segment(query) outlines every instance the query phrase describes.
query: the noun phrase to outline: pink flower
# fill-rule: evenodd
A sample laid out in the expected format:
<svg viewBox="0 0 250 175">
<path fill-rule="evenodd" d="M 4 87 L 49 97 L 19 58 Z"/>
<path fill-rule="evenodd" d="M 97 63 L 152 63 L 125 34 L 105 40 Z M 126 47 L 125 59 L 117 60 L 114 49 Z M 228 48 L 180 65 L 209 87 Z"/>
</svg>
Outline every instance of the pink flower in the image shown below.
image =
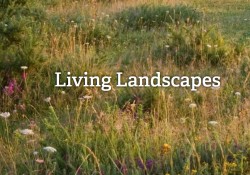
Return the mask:
<svg viewBox="0 0 250 175">
<path fill-rule="evenodd" d="M 44 163 L 44 160 L 43 159 L 39 159 L 39 158 L 35 160 L 36 162 L 40 164 Z"/>
<path fill-rule="evenodd" d="M 15 89 L 17 86 L 16 80 L 15 79 L 11 79 L 13 80 L 10 80 L 7 86 L 5 86 L 4 91 L 7 95 L 13 95 L 15 91 Z"/>
</svg>

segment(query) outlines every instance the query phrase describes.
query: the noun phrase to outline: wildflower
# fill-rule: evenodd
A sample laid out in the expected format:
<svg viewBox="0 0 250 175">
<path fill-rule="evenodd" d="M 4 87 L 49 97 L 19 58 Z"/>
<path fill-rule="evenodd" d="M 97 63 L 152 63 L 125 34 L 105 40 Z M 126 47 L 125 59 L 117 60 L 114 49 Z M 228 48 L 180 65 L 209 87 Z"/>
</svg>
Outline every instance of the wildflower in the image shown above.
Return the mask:
<svg viewBox="0 0 250 175">
<path fill-rule="evenodd" d="M 44 160 L 43 159 L 39 159 L 39 158 L 35 160 L 36 162 L 40 164 L 44 163 Z"/>
<path fill-rule="evenodd" d="M 4 26 L 7 27 L 9 25 L 5 23 Z"/>
<path fill-rule="evenodd" d="M 147 160 L 145 164 L 146 164 L 146 168 L 149 170 L 153 168 L 154 164 L 154 160 L 150 159 L 148 160 Z"/>
<path fill-rule="evenodd" d="M 87 95 L 83 96 L 84 99 L 88 99 L 87 100 L 92 98 L 92 96 Z"/>
<path fill-rule="evenodd" d="M 33 154 L 34 156 L 38 155 L 38 151 L 34 151 Z"/>
<path fill-rule="evenodd" d="M 212 126 L 215 126 L 219 123 L 216 121 L 209 121 L 208 124 Z"/>
<path fill-rule="evenodd" d="M 244 19 L 244 21 L 247 21 L 249 19 Z"/>
<path fill-rule="evenodd" d="M 10 117 L 10 113 L 8 112 L 2 112 L 4 113 L 0 113 L 0 115 L 1 117 L 6 119 L 6 118 Z"/>
<path fill-rule="evenodd" d="M 43 149 L 48 152 L 51 153 L 57 152 L 58 151 L 54 148 L 50 146 L 46 146 L 48 147 L 44 147 Z"/>
<path fill-rule="evenodd" d="M 62 96 L 63 95 L 67 93 L 65 91 L 61 91 Z"/>
<path fill-rule="evenodd" d="M 10 96 L 14 94 L 15 93 L 15 89 L 19 90 L 18 89 L 17 83 L 15 79 L 13 79 L 9 81 L 7 87 L 6 85 L 4 89 L 4 93 L 5 93 Z"/>
<path fill-rule="evenodd" d="M 171 150 L 171 146 L 170 145 L 165 143 L 164 145 L 163 143 L 162 150 L 163 153 L 167 153 Z"/>
<path fill-rule="evenodd" d="M 137 164 L 140 168 L 144 170 L 145 168 L 145 166 L 142 160 L 140 159 L 142 158 L 137 158 L 136 160 Z"/>
<path fill-rule="evenodd" d="M 207 44 L 207 47 L 209 48 L 213 47 L 209 44 Z"/>
<path fill-rule="evenodd" d="M 34 134 L 33 130 L 29 129 L 22 129 L 24 130 L 19 130 L 20 133 L 24 135 L 34 135 Z"/>
<path fill-rule="evenodd" d="M 45 102 L 50 103 L 51 99 L 51 97 L 48 97 L 44 99 Z"/>
<path fill-rule="evenodd" d="M 194 103 L 191 103 L 189 106 L 191 109 L 196 108 L 198 106 Z"/>
<path fill-rule="evenodd" d="M 106 37 L 109 41 L 111 38 L 111 36 L 107 35 Z"/>
<path fill-rule="evenodd" d="M 241 93 L 239 92 L 235 92 L 236 97 L 237 96 L 241 96 Z"/>
<path fill-rule="evenodd" d="M 170 46 L 169 45 L 165 45 L 165 48 L 169 48 Z"/>
<path fill-rule="evenodd" d="M 237 166 L 238 165 L 234 162 L 230 163 L 231 162 L 226 162 L 226 165 L 230 168 L 236 168 Z"/>
<path fill-rule="evenodd" d="M 26 66 L 21 66 L 21 69 L 24 70 L 28 69 L 28 67 Z"/>
</svg>

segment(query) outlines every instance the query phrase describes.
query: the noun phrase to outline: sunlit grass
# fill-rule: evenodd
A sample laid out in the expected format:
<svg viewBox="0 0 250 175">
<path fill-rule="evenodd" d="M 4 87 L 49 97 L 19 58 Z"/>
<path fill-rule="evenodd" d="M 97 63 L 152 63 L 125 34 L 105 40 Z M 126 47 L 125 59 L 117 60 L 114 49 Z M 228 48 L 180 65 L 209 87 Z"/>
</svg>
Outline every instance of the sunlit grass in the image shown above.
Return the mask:
<svg viewBox="0 0 250 175">
<path fill-rule="evenodd" d="M 144 174 L 247 174 L 250 170 L 250 128 L 250 90 L 250 67 L 248 37 L 248 14 L 249 4 L 245 1 L 211 1 L 207 3 L 200 1 L 136 1 L 115 1 L 102 3 L 81 1 L 70 2 L 66 1 L 52 1 L 36 2 L 36 7 L 43 11 L 43 15 L 37 10 L 32 11 L 37 18 L 22 17 L 22 22 L 33 21 L 25 26 L 24 40 L 0 51 L 2 56 L 0 74 L 1 89 L 0 98 L 0 174 Z M 115 80 L 111 81 L 112 91 L 104 92 L 99 88 L 55 88 L 55 71 L 68 72 L 79 76 L 86 71 L 94 75 L 108 75 L 115 77 L 117 71 L 124 71 L 124 76 L 137 75 L 153 75 L 158 71 L 170 76 L 176 75 L 221 76 L 221 88 L 208 88 L 200 87 L 195 93 L 186 88 L 117 88 Z M 1 30 L 9 32 L 11 23 L 0 23 Z"/>
</svg>

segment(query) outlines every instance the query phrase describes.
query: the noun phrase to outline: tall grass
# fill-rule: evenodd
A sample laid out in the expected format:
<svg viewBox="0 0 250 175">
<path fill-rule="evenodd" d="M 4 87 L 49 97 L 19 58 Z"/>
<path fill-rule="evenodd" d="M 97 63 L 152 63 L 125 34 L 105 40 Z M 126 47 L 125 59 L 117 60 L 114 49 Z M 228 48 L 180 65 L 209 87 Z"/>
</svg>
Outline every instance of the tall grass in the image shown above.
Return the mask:
<svg viewBox="0 0 250 175">
<path fill-rule="evenodd" d="M 1 14 L 0 33 L 2 44 L 0 48 L 2 57 L 0 71 L 1 92 L 0 105 L 0 170 L 1 174 L 245 174 L 249 173 L 250 152 L 249 147 L 249 118 L 250 112 L 249 83 L 249 49 L 247 43 L 236 43 L 223 35 L 220 30 L 206 21 L 206 13 L 186 5 L 174 6 L 151 4 L 121 9 L 111 13 L 103 10 L 111 7 L 118 6 L 119 2 L 82 2 L 54 1 L 28 2 L 23 6 L 12 6 L 8 8 L 21 14 L 7 14 L 13 18 L 8 18 Z M 55 71 L 60 71 L 64 74 L 68 71 L 78 76 L 86 71 L 94 75 L 108 75 L 115 77 L 116 71 L 123 71 L 125 77 L 132 75 L 153 75 L 157 70 L 167 75 L 178 75 L 221 76 L 221 87 L 217 89 L 200 87 L 196 93 L 184 88 L 117 88 L 115 80 L 111 83 L 113 86 L 111 92 L 102 92 L 100 88 L 74 88 L 55 88 Z M 8 45 L 11 36 L 21 38 Z M 4 118 L 4 112 L 10 112 L 10 117 Z M 128 5 L 132 2 L 122 2 Z"/>
</svg>

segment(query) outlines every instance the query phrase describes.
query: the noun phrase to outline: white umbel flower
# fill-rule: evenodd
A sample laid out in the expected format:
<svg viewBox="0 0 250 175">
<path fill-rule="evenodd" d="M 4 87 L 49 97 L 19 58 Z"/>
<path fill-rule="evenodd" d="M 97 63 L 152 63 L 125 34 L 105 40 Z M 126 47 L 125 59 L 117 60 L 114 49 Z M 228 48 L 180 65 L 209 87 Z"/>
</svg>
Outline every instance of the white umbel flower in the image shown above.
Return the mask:
<svg viewBox="0 0 250 175">
<path fill-rule="evenodd" d="M 215 126 L 219 123 L 216 121 L 209 121 L 208 124 L 212 126 Z"/>
<path fill-rule="evenodd" d="M 20 128 L 19 132 L 24 135 L 34 135 L 34 134 L 33 130 L 29 129 L 25 129 L 21 130 Z"/>
<path fill-rule="evenodd" d="M 28 69 L 28 67 L 26 66 L 21 66 L 21 69 L 24 70 Z"/>
<path fill-rule="evenodd" d="M 189 106 L 191 109 L 196 108 L 198 106 L 194 103 L 191 103 Z"/>
<path fill-rule="evenodd" d="M 50 146 L 46 146 L 48 147 L 44 147 L 43 149 L 48 152 L 50 153 L 54 153 L 58 151 L 54 148 Z"/>
<path fill-rule="evenodd" d="M 235 92 L 236 97 L 237 96 L 241 96 L 241 93 L 239 92 Z"/>
<path fill-rule="evenodd" d="M 48 97 L 44 99 L 45 102 L 50 103 L 51 99 L 51 97 Z"/>
<path fill-rule="evenodd" d="M 6 119 L 6 118 L 10 117 L 10 113 L 8 112 L 4 112 L 0 113 L 0 115 L 1 117 Z"/>
</svg>

